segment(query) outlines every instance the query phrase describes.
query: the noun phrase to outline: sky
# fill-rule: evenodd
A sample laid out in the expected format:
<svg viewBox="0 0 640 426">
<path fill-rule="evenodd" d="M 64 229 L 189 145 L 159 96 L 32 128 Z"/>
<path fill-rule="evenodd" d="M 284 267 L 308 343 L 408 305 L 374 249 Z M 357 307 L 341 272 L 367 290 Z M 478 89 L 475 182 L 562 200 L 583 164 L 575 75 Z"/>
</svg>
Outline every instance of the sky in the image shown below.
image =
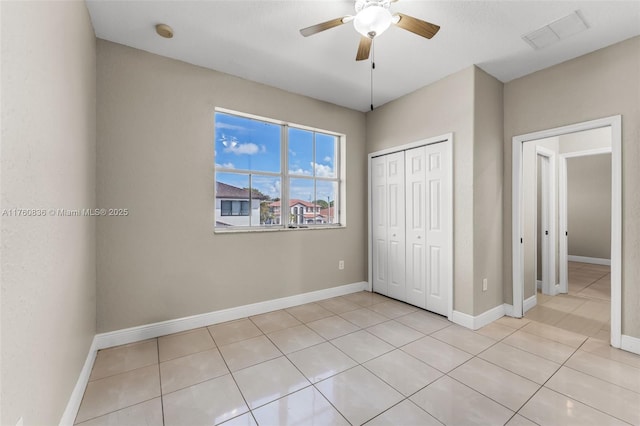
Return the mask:
<svg viewBox="0 0 640 426">
<path fill-rule="evenodd" d="M 216 173 L 218 181 L 241 188 L 249 187 L 249 175 L 245 173 L 235 173 L 231 170 L 281 173 L 281 129 L 279 125 L 218 112 L 215 115 L 215 164 L 217 170 L 227 169 Z M 337 191 L 337 183 L 303 178 L 316 176 L 321 177 L 335 177 L 335 166 L 337 137 L 329 135 L 296 128 L 288 127 L 289 148 L 287 153 L 289 174 L 293 176 L 290 180 L 290 197 L 310 201 L 317 199 L 334 201 Z M 252 174 L 251 186 L 272 198 L 281 198 L 281 177 Z"/>
</svg>

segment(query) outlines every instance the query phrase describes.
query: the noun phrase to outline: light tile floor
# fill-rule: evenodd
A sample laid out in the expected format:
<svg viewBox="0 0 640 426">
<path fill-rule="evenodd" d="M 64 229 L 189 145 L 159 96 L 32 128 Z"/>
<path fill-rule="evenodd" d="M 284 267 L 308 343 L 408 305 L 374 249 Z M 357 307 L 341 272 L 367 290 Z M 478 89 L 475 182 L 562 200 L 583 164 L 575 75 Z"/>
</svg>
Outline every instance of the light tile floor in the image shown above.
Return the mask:
<svg viewBox="0 0 640 426">
<path fill-rule="evenodd" d="M 452 324 L 444 318 L 376 294 L 363 292 L 100 351 L 76 420 L 80 425 L 293 425 L 495 425 L 588 425 L 640 424 L 640 356 L 611 348 L 606 342 L 535 321 L 505 317 L 476 332 Z"/>
<path fill-rule="evenodd" d="M 589 264 L 576 262 L 569 262 L 568 271 L 568 281 L 569 293 L 552 296 L 545 295 L 538 291 L 536 306 L 525 313 L 525 318 L 606 341 L 610 341 L 611 283 L 609 266 Z"/>
</svg>

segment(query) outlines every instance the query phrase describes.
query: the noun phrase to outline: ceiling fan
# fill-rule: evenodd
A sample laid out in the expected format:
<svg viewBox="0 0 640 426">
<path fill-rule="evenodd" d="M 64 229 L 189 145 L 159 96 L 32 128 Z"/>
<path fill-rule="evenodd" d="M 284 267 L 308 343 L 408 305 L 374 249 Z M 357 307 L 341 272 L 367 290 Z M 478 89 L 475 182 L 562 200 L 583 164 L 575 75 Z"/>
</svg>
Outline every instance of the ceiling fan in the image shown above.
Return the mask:
<svg viewBox="0 0 640 426">
<path fill-rule="evenodd" d="M 355 0 L 355 7 L 356 15 L 349 15 L 324 22 L 301 29 L 300 33 L 306 37 L 341 25 L 353 21 L 357 32 L 361 34 L 361 39 L 358 48 L 356 57 L 357 61 L 368 59 L 372 44 L 374 38 L 381 35 L 392 23 L 401 28 L 423 37 L 430 39 L 438 32 L 440 26 L 400 13 L 391 14 L 389 8 L 391 3 L 399 0 Z"/>
</svg>

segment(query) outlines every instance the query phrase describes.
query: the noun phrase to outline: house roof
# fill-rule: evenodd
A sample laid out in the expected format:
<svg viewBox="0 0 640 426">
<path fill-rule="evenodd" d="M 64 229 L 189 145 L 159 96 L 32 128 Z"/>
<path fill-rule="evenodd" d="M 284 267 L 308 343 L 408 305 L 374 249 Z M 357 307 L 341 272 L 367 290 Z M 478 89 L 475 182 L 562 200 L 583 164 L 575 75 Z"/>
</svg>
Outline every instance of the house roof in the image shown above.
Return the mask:
<svg viewBox="0 0 640 426">
<path fill-rule="evenodd" d="M 332 217 L 334 216 L 334 207 L 332 206 L 333 207 L 325 208 L 320 210 L 320 215 L 327 217 L 327 216 Z"/>
<path fill-rule="evenodd" d="M 298 199 L 290 199 L 289 202 L 289 207 L 292 207 L 296 205 L 302 205 L 306 207 L 315 207 L 319 205 L 313 203 Z M 271 207 L 280 207 L 281 205 L 281 201 L 279 200 L 271 203 L 270 204 Z"/>
<path fill-rule="evenodd" d="M 240 188 L 220 182 L 216 182 L 216 198 L 235 199 L 250 199 L 250 191 L 247 189 Z M 257 194 L 255 191 L 251 197 L 252 199 L 266 200 L 269 197 Z"/>
</svg>

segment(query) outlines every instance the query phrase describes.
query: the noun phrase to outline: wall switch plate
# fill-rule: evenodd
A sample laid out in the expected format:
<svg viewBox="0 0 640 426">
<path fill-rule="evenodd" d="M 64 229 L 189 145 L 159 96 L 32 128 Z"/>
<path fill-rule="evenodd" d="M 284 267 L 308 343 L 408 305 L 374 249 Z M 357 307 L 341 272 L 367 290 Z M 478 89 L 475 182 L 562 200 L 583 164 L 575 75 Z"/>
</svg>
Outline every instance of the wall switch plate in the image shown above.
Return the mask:
<svg viewBox="0 0 640 426">
<path fill-rule="evenodd" d="M 340 260 L 338 264 L 338 269 L 340 270 L 344 270 L 344 260 Z"/>
<path fill-rule="evenodd" d="M 488 282 L 487 278 L 484 278 L 483 280 L 482 289 L 483 291 L 487 291 L 488 289 Z"/>
</svg>

